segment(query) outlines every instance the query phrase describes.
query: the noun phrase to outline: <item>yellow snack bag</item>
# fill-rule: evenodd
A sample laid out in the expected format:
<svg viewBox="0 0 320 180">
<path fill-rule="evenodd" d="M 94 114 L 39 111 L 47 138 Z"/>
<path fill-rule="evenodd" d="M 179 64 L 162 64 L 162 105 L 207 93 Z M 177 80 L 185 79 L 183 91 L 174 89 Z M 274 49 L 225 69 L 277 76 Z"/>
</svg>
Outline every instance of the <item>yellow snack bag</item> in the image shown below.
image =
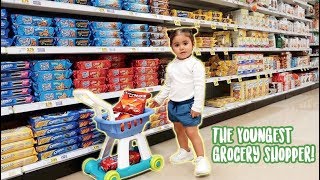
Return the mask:
<svg viewBox="0 0 320 180">
<path fill-rule="evenodd" d="M 1 172 L 7 171 L 13 169 L 27 165 L 35 162 L 38 161 L 37 155 L 36 157 L 35 155 L 33 156 L 28 157 L 13 161 L 10 162 L 1 164 Z"/>
<path fill-rule="evenodd" d="M 37 155 L 37 153 L 34 148 L 35 147 L 31 147 L 29 148 L 17 151 L 14 152 L 1 155 L 1 164 L 3 163 L 12 162 L 10 161 L 15 161 L 15 160 L 27 157 L 34 155 Z"/>
<path fill-rule="evenodd" d="M 31 147 L 33 147 L 35 143 L 35 140 L 31 138 L 31 139 L 24 140 L 15 142 L 2 145 L 1 146 L 1 155 L 24 149 Z"/>
<path fill-rule="evenodd" d="M 25 126 L 24 126 L 13 129 L 10 129 L 2 131 L 1 132 L 1 145 L 10 143 L 27 139 L 33 138 L 33 133 L 31 129 Z"/>
</svg>

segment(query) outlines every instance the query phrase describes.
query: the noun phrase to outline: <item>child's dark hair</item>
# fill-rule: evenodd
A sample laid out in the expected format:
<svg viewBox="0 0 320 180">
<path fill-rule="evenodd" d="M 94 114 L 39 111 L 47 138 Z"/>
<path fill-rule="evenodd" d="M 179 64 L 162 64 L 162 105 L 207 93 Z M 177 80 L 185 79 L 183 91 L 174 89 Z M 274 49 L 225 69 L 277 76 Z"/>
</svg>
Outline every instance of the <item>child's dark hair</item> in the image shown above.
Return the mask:
<svg viewBox="0 0 320 180">
<path fill-rule="evenodd" d="M 193 45 L 194 45 L 195 41 L 194 34 L 195 36 L 198 32 L 198 30 L 196 28 L 190 27 L 191 28 L 187 27 L 185 28 L 169 29 L 167 30 L 167 34 L 170 40 L 170 45 L 171 47 L 174 37 L 181 33 L 182 33 L 186 34 L 184 35 L 190 38 Z"/>
</svg>

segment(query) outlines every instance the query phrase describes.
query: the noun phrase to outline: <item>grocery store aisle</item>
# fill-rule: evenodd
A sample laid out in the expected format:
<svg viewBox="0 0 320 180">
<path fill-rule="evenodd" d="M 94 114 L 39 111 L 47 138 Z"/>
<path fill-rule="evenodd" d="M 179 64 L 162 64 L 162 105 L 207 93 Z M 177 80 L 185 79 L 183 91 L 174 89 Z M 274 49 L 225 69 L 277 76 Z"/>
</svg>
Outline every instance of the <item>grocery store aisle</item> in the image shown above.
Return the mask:
<svg viewBox="0 0 320 180">
<path fill-rule="evenodd" d="M 261 180 L 280 179 L 290 180 L 315 179 L 319 178 L 319 130 L 319 99 L 319 88 L 306 93 L 293 97 L 284 101 L 278 102 L 254 111 L 217 124 L 215 125 L 224 126 L 294 126 L 292 141 L 292 145 L 315 144 L 317 147 L 316 152 L 317 162 L 312 164 L 266 164 L 262 162 L 258 164 L 236 164 L 232 163 L 226 164 L 212 164 L 212 173 L 209 177 L 198 178 L 204 180 L 236 180 L 241 179 L 252 180 L 257 179 Z M 189 163 L 181 165 L 171 165 L 168 161 L 169 156 L 176 150 L 176 146 L 175 139 L 173 139 L 151 147 L 152 152 L 162 154 L 166 162 L 164 169 L 160 172 L 156 173 L 152 172 L 148 172 L 142 175 L 132 178 L 132 180 L 161 180 L 166 179 L 170 180 L 179 178 L 185 180 L 199 179 L 193 176 L 193 165 Z M 211 129 L 209 126 L 200 130 L 206 145 L 206 151 L 209 158 L 212 146 Z M 91 178 L 79 172 L 60 179 L 61 180 L 88 180 Z"/>
</svg>

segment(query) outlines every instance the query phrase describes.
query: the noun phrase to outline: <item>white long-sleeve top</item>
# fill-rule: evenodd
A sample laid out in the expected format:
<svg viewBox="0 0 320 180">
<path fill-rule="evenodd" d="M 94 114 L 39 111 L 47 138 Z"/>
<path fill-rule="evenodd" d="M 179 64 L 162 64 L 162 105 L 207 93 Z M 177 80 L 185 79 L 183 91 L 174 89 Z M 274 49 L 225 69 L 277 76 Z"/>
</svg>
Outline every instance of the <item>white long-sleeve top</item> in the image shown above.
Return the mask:
<svg viewBox="0 0 320 180">
<path fill-rule="evenodd" d="M 177 102 L 185 101 L 194 97 L 194 103 L 191 109 L 197 112 L 202 112 L 204 104 L 205 92 L 205 69 L 203 63 L 199 60 L 194 57 L 195 56 L 191 56 L 184 60 L 175 59 L 168 64 L 166 71 L 166 77 L 165 82 L 162 89 L 154 99 L 158 104 L 162 104 L 167 97 L 171 100 Z"/>
</svg>

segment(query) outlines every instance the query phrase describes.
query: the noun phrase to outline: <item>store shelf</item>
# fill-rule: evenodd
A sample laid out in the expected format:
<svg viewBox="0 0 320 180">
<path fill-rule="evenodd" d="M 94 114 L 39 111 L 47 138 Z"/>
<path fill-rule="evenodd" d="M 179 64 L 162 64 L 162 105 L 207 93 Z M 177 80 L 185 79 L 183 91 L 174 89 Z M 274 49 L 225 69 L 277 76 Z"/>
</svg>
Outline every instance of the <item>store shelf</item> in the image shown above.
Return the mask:
<svg viewBox="0 0 320 180">
<path fill-rule="evenodd" d="M 13 114 L 13 111 L 12 106 L 7 106 L 9 107 L 1 107 L 1 116 L 10 115 L 8 114 Z"/>
<path fill-rule="evenodd" d="M 270 74 L 285 72 L 296 70 L 300 70 L 305 71 L 311 69 L 317 68 L 319 67 L 309 66 L 301 66 L 303 67 L 299 67 L 284 69 L 275 70 L 271 71 L 266 71 L 255 73 L 243 75 L 237 75 L 221 77 L 215 77 L 207 78 L 206 81 L 208 83 L 214 82 L 227 81 L 232 79 L 236 79 L 250 77 L 259 77 L 257 76 L 266 77 L 270 77 Z"/>
<path fill-rule="evenodd" d="M 298 5 L 305 9 L 307 9 L 311 7 L 312 7 L 312 6 L 305 2 L 298 0 L 284 0 L 282 1 L 288 4 L 294 5 Z"/>
<path fill-rule="evenodd" d="M 20 176 L 23 174 L 22 169 L 21 167 L 14 169 L 3 172 L 1 172 L 1 180 L 3 180 L 10 179 L 15 177 Z"/>
<path fill-rule="evenodd" d="M 220 114 L 228 111 L 242 107 L 256 102 L 261 101 L 275 97 L 292 92 L 303 88 L 311 86 L 319 82 L 308 82 L 298 87 L 291 89 L 287 91 L 280 92 L 278 93 L 272 94 L 254 99 L 246 101 L 241 102 L 237 102 L 228 104 L 224 107 L 220 108 L 210 107 L 205 107 L 203 113 L 203 117 L 205 118 Z"/>
<path fill-rule="evenodd" d="M 310 57 L 318 57 L 320 55 L 318 54 L 309 54 Z"/>
<path fill-rule="evenodd" d="M 59 107 L 76 104 L 80 104 L 79 103 L 75 98 L 67 98 L 65 99 L 54 100 L 50 101 L 38 102 L 26 104 L 18 105 L 13 106 L 13 113 L 18 114 L 16 113 L 21 113 L 33 111 L 46 109 L 51 108 Z M 118 91 L 116 92 L 110 92 L 106 93 L 98 94 L 99 97 L 103 99 L 107 99 L 116 98 L 121 96 L 123 92 L 122 91 Z M 154 87 L 138 88 L 144 90 L 151 92 L 159 91 L 161 88 L 161 86 L 152 86 Z"/>
<path fill-rule="evenodd" d="M 7 51 L 6 47 L 1 47 L 1 54 L 6 54 L 7 53 L 6 49 Z"/>
<path fill-rule="evenodd" d="M 310 43 L 310 46 L 319 46 L 319 43 Z"/>
<path fill-rule="evenodd" d="M 147 130 L 142 133 L 146 135 L 144 136 L 150 136 L 150 135 L 165 131 L 173 128 L 173 124 L 171 122 L 170 124 L 166 124 L 162 126 L 157 127 L 150 129 Z"/>
<path fill-rule="evenodd" d="M 314 32 L 319 33 L 319 29 L 311 29 L 310 32 Z"/>
</svg>

